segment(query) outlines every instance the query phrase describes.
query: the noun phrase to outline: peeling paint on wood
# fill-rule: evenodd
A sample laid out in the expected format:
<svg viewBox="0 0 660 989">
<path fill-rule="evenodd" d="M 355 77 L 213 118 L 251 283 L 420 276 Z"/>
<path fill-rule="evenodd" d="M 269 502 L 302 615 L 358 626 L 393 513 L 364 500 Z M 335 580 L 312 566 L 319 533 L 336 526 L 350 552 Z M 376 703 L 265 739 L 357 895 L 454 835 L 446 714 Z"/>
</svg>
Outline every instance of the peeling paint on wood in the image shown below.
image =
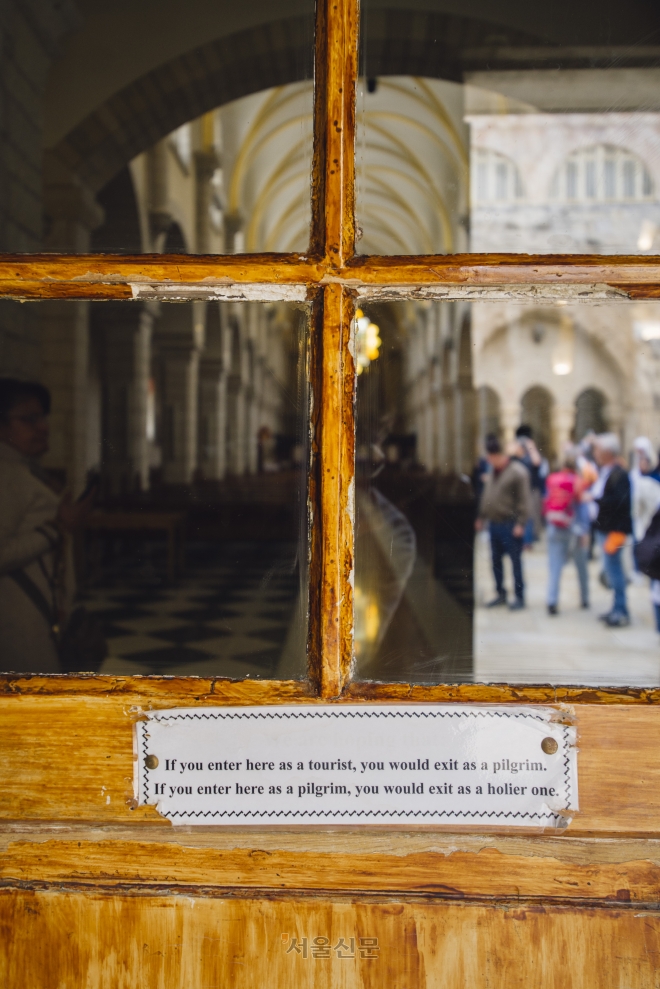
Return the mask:
<svg viewBox="0 0 660 989">
<path fill-rule="evenodd" d="M 430 685 L 389 682 L 365 681 L 348 683 L 338 698 L 321 699 L 307 681 L 234 680 L 226 678 L 146 676 L 46 675 L 0 674 L 0 696 L 40 696 L 125 697 L 129 703 L 141 703 L 151 708 L 185 706 L 191 703 L 231 705 L 305 703 L 349 703 L 369 700 L 381 702 L 500 703 L 620 705 L 660 705 L 660 688 L 632 687 L 604 687 L 502 684 L 442 684 Z"/>
<path fill-rule="evenodd" d="M 144 301 L 188 302 L 192 300 L 213 301 L 231 301 L 238 302 L 245 301 L 268 302 L 282 301 L 291 302 L 305 302 L 308 297 L 308 289 L 305 284 L 243 283 L 225 283 L 214 285 L 206 283 L 189 285 L 178 283 L 165 284 L 134 282 L 130 284 L 133 300 Z"/>
<path fill-rule="evenodd" d="M 0 297 L 20 299 L 113 299 L 154 298 L 172 298 L 178 291 L 180 299 L 230 298 L 222 293 L 243 290 L 245 299 L 287 300 L 291 291 L 309 297 L 313 290 L 336 284 L 372 297 L 450 299 L 527 297 L 550 301 L 566 298 L 572 301 L 624 301 L 628 298 L 656 298 L 660 293 L 660 258 L 584 256 L 448 255 L 433 257 L 352 257 L 347 244 L 352 229 L 347 213 L 350 203 L 343 201 L 332 207 L 332 216 L 344 216 L 344 235 L 326 256 L 298 255 L 234 255 L 209 258 L 193 256 L 31 255 L 0 255 Z M 340 193 L 333 188 L 327 190 L 335 199 Z M 349 145 L 348 128 L 342 134 Z"/>
<path fill-rule="evenodd" d="M 572 304 L 602 302 L 630 302 L 631 296 L 628 290 L 603 284 L 527 284 L 514 283 L 502 285 L 448 285 L 442 284 L 383 286 L 360 286 L 360 297 L 373 301 L 390 301 L 415 299 L 441 301 L 501 301 L 527 303 L 554 303 L 564 301 Z"/>
</svg>

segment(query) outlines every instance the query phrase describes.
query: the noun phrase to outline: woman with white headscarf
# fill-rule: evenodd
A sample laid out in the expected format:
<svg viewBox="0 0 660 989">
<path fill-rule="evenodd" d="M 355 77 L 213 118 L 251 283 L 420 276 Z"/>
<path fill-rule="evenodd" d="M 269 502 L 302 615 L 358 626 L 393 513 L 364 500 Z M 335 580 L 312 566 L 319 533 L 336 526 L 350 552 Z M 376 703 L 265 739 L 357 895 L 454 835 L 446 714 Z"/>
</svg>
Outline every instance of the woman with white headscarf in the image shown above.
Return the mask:
<svg viewBox="0 0 660 989">
<path fill-rule="evenodd" d="M 653 447 L 650 440 L 646 437 L 639 437 L 634 441 L 633 466 L 630 475 L 632 494 L 631 505 L 632 509 L 633 535 L 635 544 L 643 538 L 654 515 L 660 506 L 660 481 L 652 474 L 655 464 L 655 459 Z"/>
<path fill-rule="evenodd" d="M 639 543 L 644 537 L 652 519 L 660 506 L 660 482 L 655 475 L 655 454 L 650 440 L 646 437 L 638 437 L 634 442 L 633 465 L 630 475 L 632 499 L 633 540 L 635 544 Z M 651 580 L 651 599 L 654 610 L 656 628 L 660 633 L 660 581 Z"/>
</svg>

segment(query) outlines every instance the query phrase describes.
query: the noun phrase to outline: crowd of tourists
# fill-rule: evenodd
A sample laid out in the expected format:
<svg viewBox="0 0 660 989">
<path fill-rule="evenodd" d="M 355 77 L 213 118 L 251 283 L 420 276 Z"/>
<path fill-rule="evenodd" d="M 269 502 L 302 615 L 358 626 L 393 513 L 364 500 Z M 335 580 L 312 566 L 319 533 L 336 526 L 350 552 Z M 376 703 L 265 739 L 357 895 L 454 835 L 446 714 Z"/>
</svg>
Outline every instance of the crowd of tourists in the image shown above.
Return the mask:
<svg viewBox="0 0 660 989">
<path fill-rule="evenodd" d="M 631 623 L 626 591 L 631 578 L 624 563 L 625 546 L 632 545 L 633 568 L 638 578 L 651 577 L 650 590 L 657 628 L 660 633 L 660 578 L 660 534 L 660 467 L 650 439 L 642 436 L 635 441 L 629 465 L 622 455 L 619 437 L 612 433 L 588 434 L 580 443 L 565 447 L 559 469 L 552 471 L 536 445 L 530 426 L 520 426 L 512 443 L 505 447 L 493 433 L 485 438 L 485 456 L 475 470 L 478 501 L 477 530 L 489 529 L 496 594 L 486 607 L 492 608 L 508 606 L 513 611 L 525 608 L 524 550 L 546 533 L 548 565 L 547 610 L 550 616 L 558 616 L 562 569 L 572 559 L 577 571 L 581 608 L 590 608 L 588 560 L 598 553 L 602 565 L 600 580 L 612 593 L 612 606 L 599 618 L 609 627 L 622 627 Z M 513 598 L 509 601 L 504 580 L 503 558 L 509 555 L 513 572 Z"/>
</svg>

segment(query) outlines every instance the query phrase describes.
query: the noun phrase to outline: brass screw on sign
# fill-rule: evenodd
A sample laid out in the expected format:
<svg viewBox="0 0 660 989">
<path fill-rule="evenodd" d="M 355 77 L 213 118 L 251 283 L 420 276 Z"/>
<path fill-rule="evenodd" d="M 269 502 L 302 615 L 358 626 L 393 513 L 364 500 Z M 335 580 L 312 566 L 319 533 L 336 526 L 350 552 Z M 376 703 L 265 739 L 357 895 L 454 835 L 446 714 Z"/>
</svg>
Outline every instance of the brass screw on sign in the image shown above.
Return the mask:
<svg viewBox="0 0 660 989">
<path fill-rule="evenodd" d="M 157 757 L 152 754 L 148 754 L 145 759 L 145 765 L 147 769 L 154 769 L 158 767 L 159 761 Z"/>
<path fill-rule="evenodd" d="M 553 754 L 557 752 L 558 748 L 558 743 L 553 737 L 547 737 L 542 740 L 541 745 L 542 750 L 547 754 Z"/>
</svg>

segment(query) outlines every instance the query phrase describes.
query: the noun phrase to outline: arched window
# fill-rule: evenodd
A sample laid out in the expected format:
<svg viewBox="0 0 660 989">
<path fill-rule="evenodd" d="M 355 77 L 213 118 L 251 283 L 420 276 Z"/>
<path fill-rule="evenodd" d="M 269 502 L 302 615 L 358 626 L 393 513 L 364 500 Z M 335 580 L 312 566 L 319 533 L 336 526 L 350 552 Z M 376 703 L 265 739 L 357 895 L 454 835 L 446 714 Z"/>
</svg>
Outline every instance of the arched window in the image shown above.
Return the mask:
<svg viewBox="0 0 660 989">
<path fill-rule="evenodd" d="M 608 418 L 606 412 L 607 400 L 603 392 L 596 388 L 589 388 L 582 391 L 578 396 L 575 403 L 575 424 L 573 433 L 575 442 L 579 442 L 588 432 L 602 433 L 608 430 Z"/>
<path fill-rule="evenodd" d="M 653 183 L 647 168 L 639 158 L 628 150 L 611 145 L 603 144 L 585 148 L 574 152 L 567 158 L 556 172 L 551 186 L 550 195 L 552 199 L 567 202 L 626 202 L 647 200 L 653 197 Z"/>
<path fill-rule="evenodd" d="M 513 203 L 522 199 L 524 192 L 520 174 L 515 164 L 508 158 L 495 151 L 483 149 L 477 149 L 473 152 L 472 161 L 472 203 L 480 205 Z"/>
</svg>

